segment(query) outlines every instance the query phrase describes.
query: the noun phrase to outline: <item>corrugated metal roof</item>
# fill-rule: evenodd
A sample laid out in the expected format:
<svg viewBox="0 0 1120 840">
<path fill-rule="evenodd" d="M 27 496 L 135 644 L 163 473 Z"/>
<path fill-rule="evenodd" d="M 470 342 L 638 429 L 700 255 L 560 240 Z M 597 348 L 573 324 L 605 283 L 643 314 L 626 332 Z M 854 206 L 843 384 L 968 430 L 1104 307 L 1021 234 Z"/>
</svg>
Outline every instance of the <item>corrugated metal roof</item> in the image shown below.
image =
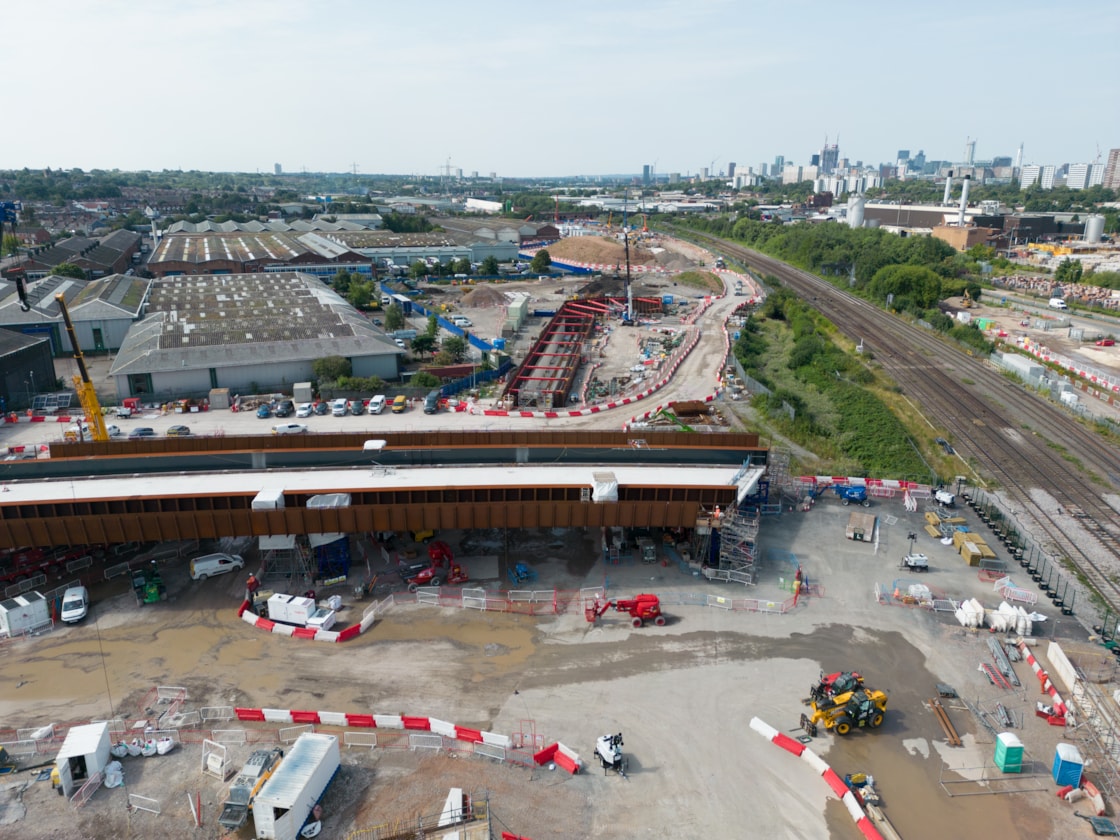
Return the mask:
<svg viewBox="0 0 1120 840">
<path fill-rule="evenodd" d="M 256 801 L 282 808 L 292 807 L 307 781 L 312 776 L 324 757 L 338 749 L 336 736 L 319 733 L 305 733 L 298 738 L 276 771 L 257 794 Z"/>
<path fill-rule="evenodd" d="M 63 745 L 58 754 L 57 759 L 63 759 L 95 753 L 103 738 L 107 738 L 108 728 L 108 722 L 103 722 L 72 727 L 68 732 Z"/>
</svg>

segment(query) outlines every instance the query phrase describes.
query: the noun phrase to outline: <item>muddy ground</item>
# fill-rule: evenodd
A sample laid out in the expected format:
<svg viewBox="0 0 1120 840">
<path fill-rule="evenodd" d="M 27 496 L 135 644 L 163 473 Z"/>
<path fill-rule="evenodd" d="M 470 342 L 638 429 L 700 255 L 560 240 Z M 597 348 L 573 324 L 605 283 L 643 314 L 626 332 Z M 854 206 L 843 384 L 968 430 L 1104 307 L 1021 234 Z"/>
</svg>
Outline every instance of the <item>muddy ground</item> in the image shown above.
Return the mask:
<svg viewBox="0 0 1120 840">
<path fill-rule="evenodd" d="M 762 552 L 793 551 L 824 592 L 785 616 L 668 605 L 669 626 L 635 629 L 613 612 L 591 627 L 579 613 L 535 617 L 400 605 L 357 641 L 333 646 L 263 634 L 236 618 L 244 574 L 195 583 L 174 563 L 166 569 L 172 600 L 138 609 L 129 596 L 100 585 L 88 623 L 5 645 L 0 683 L 0 721 L 18 727 L 118 716 L 160 721 L 161 708 L 140 708 L 153 685 L 183 685 L 190 695 L 185 709 L 222 705 L 421 715 L 506 734 L 562 741 L 583 755 L 589 770 L 579 775 L 391 748 L 343 750 L 343 772 L 326 798 L 325 837 L 437 812 L 451 785 L 488 797 L 500 827 L 535 839 L 734 836 L 750 825 L 752 836 L 858 838 L 848 815 L 808 766 L 769 744 L 748 727 L 754 715 L 781 730 L 795 730 L 809 685 L 822 670 L 856 669 L 891 698 L 882 730 L 841 739 L 823 733 L 812 745 L 841 773 L 868 771 L 878 779 L 888 814 L 904 837 L 995 836 L 1066 837 L 1081 827 L 1055 798 L 1046 771 L 1058 733 L 1031 715 L 1037 689 L 1026 665 L 1017 666 L 1025 688 L 1009 692 L 989 686 L 976 667 L 988 658 L 984 638 L 937 614 L 875 604 L 872 583 L 893 584 L 906 534 L 920 519 L 891 502 L 880 502 L 884 525 L 879 548 L 838 539 L 850 509 L 825 501 L 806 514 L 792 513 L 763 523 Z M 102 790 L 79 812 L 27 773 L 16 775 L 0 815 L 12 837 L 217 837 L 214 820 L 225 786 L 200 772 L 200 747 L 188 743 L 165 758 L 125 759 L 125 790 Z M 605 585 L 618 597 L 651 590 L 670 600 L 699 593 L 784 600 L 780 579 L 790 571 L 772 558 L 758 587 L 730 589 L 683 574 L 673 565 L 601 565 L 595 533 L 553 532 L 516 534 L 513 550 L 539 568 L 542 586 Z M 971 701 L 990 705 L 998 700 L 1022 715 L 1028 757 L 1047 767 L 1015 782 L 1037 793 L 950 797 L 938 784 L 943 777 L 966 780 L 991 763 L 993 739 L 961 705 L 949 709 L 966 745 L 952 750 L 925 705 L 937 682 L 949 682 Z M 990 601 L 990 590 L 949 549 L 930 541 L 931 585 Z M 604 776 L 591 760 L 596 736 L 623 731 L 630 777 Z M 127 792 L 159 799 L 161 816 L 125 810 Z M 492 535 L 440 534 L 455 546 L 491 550 Z M 202 792 L 205 826 L 196 830 L 189 818 L 187 792 Z M 1083 639 L 1082 630 L 1068 619 L 1043 631 Z M 994 786 L 961 781 L 955 792 L 991 793 Z M 231 748 L 237 767 L 252 746 Z M 362 608 L 348 599 L 343 612 Z"/>
</svg>

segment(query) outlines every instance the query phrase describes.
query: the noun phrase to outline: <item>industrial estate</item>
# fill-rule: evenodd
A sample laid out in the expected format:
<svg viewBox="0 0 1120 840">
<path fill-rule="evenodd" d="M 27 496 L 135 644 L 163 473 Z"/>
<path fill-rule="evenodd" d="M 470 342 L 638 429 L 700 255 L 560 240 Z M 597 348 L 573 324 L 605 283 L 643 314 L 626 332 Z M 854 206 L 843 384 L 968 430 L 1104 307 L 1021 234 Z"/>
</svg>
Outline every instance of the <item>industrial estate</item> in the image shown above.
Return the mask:
<svg viewBox="0 0 1120 840">
<path fill-rule="evenodd" d="M 239 190 L 209 189 L 200 173 L 43 173 L 58 195 L 21 194 L 22 174 L 0 172 L 0 585 L 0 823 L 21 837 L 514 838 L 751 836 L 918 837 L 997 833 L 1036 837 L 1116 835 L 1120 797 L 1120 401 L 1120 242 L 1116 241 L 1120 148 L 1085 164 L 1030 165 L 1017 155 L 980 161 L 972 139 L 957 161 L 906 152 L 878 167 L 847 159 L 828 141 L 808 164 L 774 163 L 604 179 L 511 180 L 446 171 L 436 178 L 226 174 Z"/>
</svg>

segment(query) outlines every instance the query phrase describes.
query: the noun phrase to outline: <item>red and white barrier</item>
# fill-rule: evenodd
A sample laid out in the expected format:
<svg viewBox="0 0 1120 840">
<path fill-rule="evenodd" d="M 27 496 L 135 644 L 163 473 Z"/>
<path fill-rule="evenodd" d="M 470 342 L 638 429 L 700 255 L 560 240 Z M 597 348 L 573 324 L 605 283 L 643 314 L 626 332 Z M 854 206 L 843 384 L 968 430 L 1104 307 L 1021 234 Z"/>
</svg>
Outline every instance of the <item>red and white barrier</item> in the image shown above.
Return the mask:
<svg viewBox="0 0 1120 840">
<path fill-rule="evenodd" d="M 553 762 L 574 775 L 579 773 L 583 766 L 580 757 L 572 750 L 558 741 L 533 754 L 533 760 L 538 766 Z"/>
<path fill-rule="evenodd" d="M 1065 719 L 1070 711 L 1044 669 L 1035 657 L 1031 649 L 1024 641 L 1020 641 L 1018 646 L 1024 658 L 1030 664 L 1035 675 L 1039 681 L 1042 691 L 1050 695 L 1053 701 L 1054 714 L 1050 716 L 1053 720 L 1048 721 L 1055 725 L 1065 725 Z"/>
<path fill-rule="evenodd" d="M 839 775 L 834 772 L 826 762 L 810 750 L 807 746 L 770 726 L 755 716 L 750 722 L 750 728 L 788 752 L 806 761 L 826 782 L 837 797 L 841 799 L 863 836 L 869 840 L 883 840 L 882 836 L 871 822 L 854 794 Z"/>
</svg>

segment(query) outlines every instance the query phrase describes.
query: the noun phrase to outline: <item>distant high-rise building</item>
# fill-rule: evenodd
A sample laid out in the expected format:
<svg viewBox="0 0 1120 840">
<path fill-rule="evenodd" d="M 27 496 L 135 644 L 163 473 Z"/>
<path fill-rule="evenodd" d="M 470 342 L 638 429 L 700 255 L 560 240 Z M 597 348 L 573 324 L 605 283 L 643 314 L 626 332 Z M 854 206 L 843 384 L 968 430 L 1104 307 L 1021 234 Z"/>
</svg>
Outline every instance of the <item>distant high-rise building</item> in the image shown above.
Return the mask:
<svg viewBox="0 0 1120 840">
<path fill-rule="evenodd" d="M 279 163 L 274 163 L 274 175 L 282 175 L 282 165 Z"/>
<path fill-rule="evenodd" d="M 1088 182 L 1088 187 L 1098 186 L 1103 184 L 1105 169 L 1105 165 L 1100 163 L 1091 164 Z"/>
<path fill-rule="evenodd" d="M 850 163 L 849 159 L 845 157 L 840 157 L 837 161 L 836 167 L 838 170 L 845 171 L 850 168 Z"/>
<path fill-rule="evenodd" d="M 472 179 L 478 179 L 479 175 L 478 171 L 472 171 L 471 176 Z"/>
<path fill-rule="evenodd" d="M 1021 167 L 1020 172 L 1020 189 L 1025 190 L 1033 186 L 1039 179 L 1041 172 L 1041 167 L 1037 165 L 1026 165 Z"/>
<path fill-rule="evenodd" d="M 730 179 L 734 179 L 736 172 L 736 164 L 733 160 L 728 163 L 727 177 Z"/>
<path fill-rule="evenodd" d="M 802 167 L 795 164 L 783 165 L 781 172 L 782 184 L 785 185 L 799 183 L 802 179 Z"/>
<path fill-rule="evenodd" d="M 901 149 L 897 151 L 896 161 L 909 161 L 910 157 L 910 150 L 906 149 Z"/>
<path fill-rule="evenodd" d="M 1066 184 L 1069 189 L 1074 190 L 1080 190 L 1084 189 L 1088 186 L 1090 165 L 1086 163 L 1080 163 L 1078 164 L 1070 164 L 1066 178 Z"/>
<path fill-rule="evenodd" d="M 810 165 L 819 167 L 821 164 L 821 155 L 819 153 L 811 155 Z"/>
<path fill-rule="evenodd" d="M 910 168 L 919 171 L 924 169 L 926 162 L 926 158 L 924 150 L 920 150 L 917 154 L 910 159 Z"/>
<path fill-rule="evenodd" d="M 681 183 L 681 176 L 679 172 L 669 172 L 669 183 Z"/>
<path fill-rule="evenodd" d="M 773 167 L 771 171 L 773 175 L 777 176 L 784 171 L 785 163 L 784 155 L 777 155 L 774 160 Z"/>
<path fill-rule="evenodd" d="M 1006 167 L 1010 167 L 1012 164 L 1012 158 L 1009 156 L 997 156 L 992 159 L 991 164 L 993 168 Z"/>
<path fill-rule="evenodd" d="M 1041 171 L 1039 178 L 1040 186 L 1043 189 L 1048 190 L 1053 188 L 1056 175 L 1056 169 L 1055 165 L 1043 165 Z"/>
<path fill-rule="evenodd" d="M 461 181 L 463 178 L 463 171 L 461 168 L 457 168 L 456 171 L 456 179 Z"/>
<path fill-rule="evenodd" d="M 837 168 L 839 158 L 838 145 L 834 144 L 826 144 L 822 149 L 819 156 L 819 163 L 821 170 L 824 174 L 832 174 Z"/>
<path fill-rule="evenodd" d="M 645 185 L 649 185 L 651 181 L 651 166 L 647 164 L 643 165 L 642 182 Z"/>
<path fill-rule="evenodd" d="M 964 163 L 969 166 L 973 165 L 975 158 L 975 154 L 976 140 L 970 139 L 966 142 Z"/>
<path fill-rule="evenodd" d="M 705 181 L 709 179 L 709 167 L 703 167 L 700 172 L 700 179 Z"/>
<path fill-rule="evenodd" d="M 767 177 L 769 173 L 769 165 L 764 162 L 759 163 L 757 173 L 762 177 Z"/>
<path fill-rule="evenodd" d="M 1120 148 L 1114 148 L 1109 151 L 1108 157 L 1104 172 L 1102 184 L 1103 187 L 1114 190 L 1120 189 Z"/>
</svg>

